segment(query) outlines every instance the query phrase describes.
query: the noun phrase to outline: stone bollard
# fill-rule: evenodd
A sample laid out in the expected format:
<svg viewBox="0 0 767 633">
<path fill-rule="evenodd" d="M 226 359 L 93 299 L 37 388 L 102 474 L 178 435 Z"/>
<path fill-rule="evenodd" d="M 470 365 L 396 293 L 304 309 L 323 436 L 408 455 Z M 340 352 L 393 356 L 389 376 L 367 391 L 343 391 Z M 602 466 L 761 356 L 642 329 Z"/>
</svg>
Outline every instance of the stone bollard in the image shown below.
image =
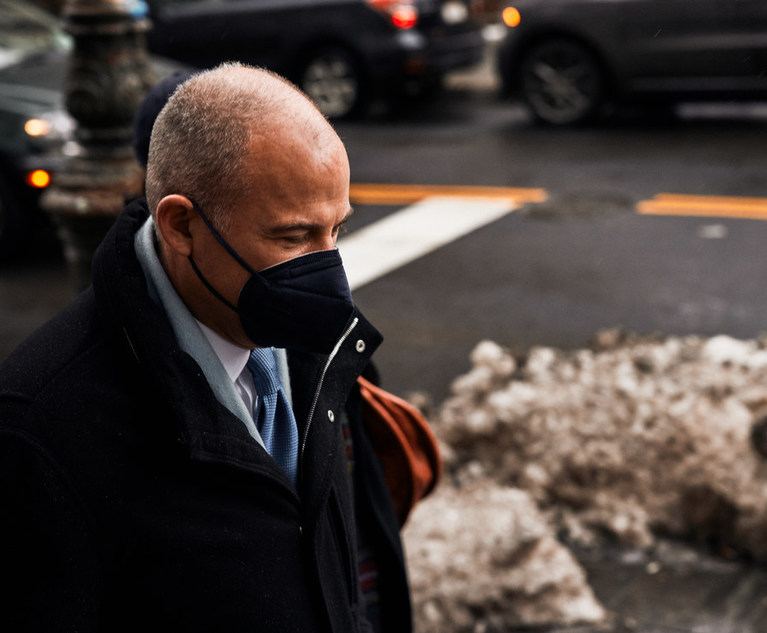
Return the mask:
<svg viewBox="0 0 767 633">
<path fill-rule="evenodd" d="M 61 170 L 54 174 L 54 183 L 44 195 L 40 205 L 51 216 L 61 241 L 73 285 L 78 292 L 90 283 L 92 255 L 105 234 L 123 208 L 126 200 L 142 194 L 144 173 L 136 161 L 131 146 L 133 118 L 136 108 L 154 80 L 146 47 L 145 34 L 149 27 L 145 4 L 139 0 L 67 0 L 62 13 L 65 28 L 73 37 L 75 43 L 65 87 L 66 109 L 76 121 L 75 137 L 76 151 L 67 157 Z"/>
</svg>

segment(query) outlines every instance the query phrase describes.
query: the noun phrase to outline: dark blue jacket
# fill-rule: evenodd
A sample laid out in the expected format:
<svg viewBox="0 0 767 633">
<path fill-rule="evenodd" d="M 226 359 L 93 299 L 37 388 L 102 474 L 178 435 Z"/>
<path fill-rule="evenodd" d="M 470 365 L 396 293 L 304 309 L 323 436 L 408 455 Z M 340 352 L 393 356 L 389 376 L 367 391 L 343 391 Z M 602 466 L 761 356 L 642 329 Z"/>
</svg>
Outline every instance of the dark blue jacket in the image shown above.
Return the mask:
<svg viewBox="0 0 767 633">
<path fill-rule="evenodd" d="M 0 595 L 3 630 L 105 632 L 156 630 L 193 632 L 294 633 L 369 631 L 357 569 L 357 531 L 361 526 L 378 559 L 385 631 L 410 631 L 410 608 L 397 521 L 359 416 L 355 382 L 381 338 L 360 314 L 334 358 L 309 354 L 289 354 L 294 408 L 305 447 L 300 458 L 298 492 L 237 418 L 216 400 L 196 362 L 178 347 L 166 315 L 147 295 L 144 276 L 133 250 L 133 236 L 148 216 L 144 205 L 132 204 L 120 217 L 94 257 L 93 284 L 70 307 L 36 332 L 0 365 L 0 573 L 7 588 Z M 354 441 L 354 487 L 350 484 L 341 413 L 346 408 Z"/>
</svg>

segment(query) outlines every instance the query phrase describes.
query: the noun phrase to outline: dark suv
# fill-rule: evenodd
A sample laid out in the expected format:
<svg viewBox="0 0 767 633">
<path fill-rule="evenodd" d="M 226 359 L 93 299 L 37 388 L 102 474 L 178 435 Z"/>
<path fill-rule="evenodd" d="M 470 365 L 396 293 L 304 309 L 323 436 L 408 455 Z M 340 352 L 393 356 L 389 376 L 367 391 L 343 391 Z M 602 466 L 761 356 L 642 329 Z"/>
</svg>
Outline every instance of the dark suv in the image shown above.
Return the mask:
<svg viewBox="0 0 767 633">
<path fill-rule="evenodd" d="M 337 118 L 358 112 L 372 97 L 385 97 L 421 90 L 438 82 L 447 71 L 475 64 L 482 58 L 484 44 L 480 26 L 471 14 L 471 0 L 147 0 L 153 25 L 148 37 L 150 51 L 199 67 L 211 67 L 223 61 L 240 61 L 268 68 L 291 79 L 310 96 L 327 116 Z"/>
</svg>

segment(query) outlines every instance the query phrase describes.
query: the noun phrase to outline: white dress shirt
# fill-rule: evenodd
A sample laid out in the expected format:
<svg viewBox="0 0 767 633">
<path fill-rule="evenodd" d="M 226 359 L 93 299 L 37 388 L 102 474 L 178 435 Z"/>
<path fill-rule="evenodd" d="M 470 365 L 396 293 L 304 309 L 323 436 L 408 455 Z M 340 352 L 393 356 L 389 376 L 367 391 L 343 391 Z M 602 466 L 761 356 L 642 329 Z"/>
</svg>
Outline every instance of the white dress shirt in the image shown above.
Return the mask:
<svg viewBox="0 0 767 633">
<path fill-rule="evenodd" d="M 232 343 L 198 320 L 197 322 L 201 330 L 221 362 L 224 369 L 233 383 L 249 412 L 255 412 L 257 397 L 252 376 L 246 365 L 250 356 L 250 351 Z"/>
</svg>

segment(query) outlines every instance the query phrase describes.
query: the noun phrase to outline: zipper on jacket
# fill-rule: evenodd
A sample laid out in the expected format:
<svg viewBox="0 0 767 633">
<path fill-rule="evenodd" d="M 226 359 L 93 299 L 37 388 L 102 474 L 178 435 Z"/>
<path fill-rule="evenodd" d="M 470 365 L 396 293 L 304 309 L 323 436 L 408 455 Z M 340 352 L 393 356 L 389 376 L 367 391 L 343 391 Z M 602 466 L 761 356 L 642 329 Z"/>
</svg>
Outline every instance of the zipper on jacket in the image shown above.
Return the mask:
<svg viewBox="0 0 767 633">
<path fill-rule="evenodd" d="M 356 327 L 359 321 L 359 317 L 355 317 L 350 325 L 337 342 L 330 354 L 321 373 L 319 382 L 313 398 L 302 442 L 299 456 L 300 476 L 303 477 L 303 459 L 311 425 L 327 371 L 345 341 Z"/>
</svg>

